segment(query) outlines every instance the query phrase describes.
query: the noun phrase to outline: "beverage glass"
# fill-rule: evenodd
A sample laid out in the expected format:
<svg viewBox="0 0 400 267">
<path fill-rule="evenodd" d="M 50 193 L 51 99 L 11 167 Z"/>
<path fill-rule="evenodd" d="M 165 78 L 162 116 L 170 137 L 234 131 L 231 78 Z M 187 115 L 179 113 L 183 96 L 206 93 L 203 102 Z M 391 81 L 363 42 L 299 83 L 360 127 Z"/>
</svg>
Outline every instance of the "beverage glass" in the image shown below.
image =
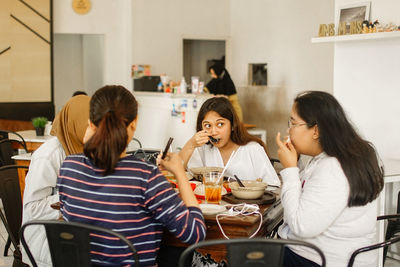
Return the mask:
<svg viewBox="0 0 400 267">
<path fill-rule="evenodd" d="M 203 177 L 203 182 L 205 189 L 205 197 L 206 203 L 211 204 L 220 204 L 221 200 L 221 194 L 223 181 L 223 177 L 220 178 L 221 174 L 221 172 L 211 171 L 213 172 L 206 173 Z"/>
</svg>

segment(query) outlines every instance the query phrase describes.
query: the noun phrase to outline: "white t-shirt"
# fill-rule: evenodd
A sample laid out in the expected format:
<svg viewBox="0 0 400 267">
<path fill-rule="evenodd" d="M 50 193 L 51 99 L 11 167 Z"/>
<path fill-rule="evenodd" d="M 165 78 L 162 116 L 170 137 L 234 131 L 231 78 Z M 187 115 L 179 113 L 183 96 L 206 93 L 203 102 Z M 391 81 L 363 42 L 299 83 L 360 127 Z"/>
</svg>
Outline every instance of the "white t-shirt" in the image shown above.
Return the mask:
<svg viewBox="0 0 400 267">
<path fill-rule="evenodd" d="M 262 146 L 256 142 L 250 142 L 247 144 L 239 147 L 235 152 L 235 154 L 230 163 L 224 175 L 224 176 L 233 177 L 233 175 L 237 175 L 240 179 L 247 180 L 254 180 L 261 177 L 267 184 L 279 186 L 280 185 L 280 181 L 269 159 Z M 223 159 L 218 148 L 206 144 L 195 149 L 188 163 L 188 168 L 203 167 L 224 167 Z"/>
<path fill-rule="evenodd" d="M 50 205 L 59 201 L 59 197 L 55 189 L 58 175 L 60 167 L 66 156 L 62 146 L 56 137 L 55 137 L 42 144 L 32 155 L 29 170 L 26 177 L 23 204 L 23 224 L 33 220 L 57 220 L 60 216 L 60 212 L 50 207 Z M 39 226 L 29 226 L 25 231 L 25 238 L 36 261 L 39 266 L 52 266 L 46 235 L 43 227 Z M 30 264 L 29 258 L 23 249 L 23 261 Z"/>
<path fill-rule="evenodd" d="M 326 258 L 328 267 L 345 267 L 353 251 L 359 248 L 370 245 L 376 242 L 376 229 L 377 207 L 376 200 L 364 206 L 352 207 L 347 206 L 350 189 L 348 181 L 337 159 L 322 153 L 308 161 L 303 161 L 301 156 L 299 163 L 300 169 L 296 167 L 288 168 L 281 171 L 282 181 L 281 199 L 284 210 L 284 224 L 279 228 L 278 233 L 281 238 L 302 240 L 314 244 L 322 250 Z M 377 250 L 360 254 L 356 257 L 355 266 L 377 266 Z M 294 252 L 305 258 L 321 264 L 319 255 L 312 250 L 304 247 L 290 247 Z"/>
</svg>

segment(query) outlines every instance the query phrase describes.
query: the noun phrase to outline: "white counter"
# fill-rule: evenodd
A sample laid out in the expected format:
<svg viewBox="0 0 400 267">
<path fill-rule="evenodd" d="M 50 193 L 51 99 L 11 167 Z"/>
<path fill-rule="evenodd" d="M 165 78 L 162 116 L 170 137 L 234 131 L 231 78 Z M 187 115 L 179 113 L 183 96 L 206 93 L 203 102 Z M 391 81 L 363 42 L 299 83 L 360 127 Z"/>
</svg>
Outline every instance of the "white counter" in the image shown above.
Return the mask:
<svg viewBox="0 0 400 267">
<path fill-rule="evenodd" d="M 173 137 L 172 149 L 182 148 L 186 141 L 192 137 L 195 132 L 197 115 L 202 104 L 209 98 L 213 96 L 209 94 L 177 94 L 150 92 L 146 92 L 134 91 L 133 93 L 139 104 L 138 117 L 138 125 L 134 136 L 141 142 L 144 148 L 162 149 L 167 142 L 169 137 Z M 176 113 L 172 114 L 174 106 Z M 184 120 L 182 111 L 185 113 Z M 186 101 L 186 107 L 183 105 Z"/>
</svg>

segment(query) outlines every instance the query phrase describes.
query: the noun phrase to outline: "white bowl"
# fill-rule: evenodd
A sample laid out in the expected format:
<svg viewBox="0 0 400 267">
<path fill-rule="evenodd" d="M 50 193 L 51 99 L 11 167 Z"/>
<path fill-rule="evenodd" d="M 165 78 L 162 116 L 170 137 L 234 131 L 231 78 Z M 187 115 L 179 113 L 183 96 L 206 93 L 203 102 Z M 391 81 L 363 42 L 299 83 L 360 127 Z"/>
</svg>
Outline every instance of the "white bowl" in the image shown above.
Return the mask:
<svg viewBox="0 0 400 267">
<path fill-rule="evenodd" d="M 195 168 L 191 168 L 190 170 L 193 174 L 196 179 L 202 180 L 204 175 L 213 171 L 215 171 L 222 172 L 223 168 L 219 167 L 197 167 Z"/>
<path fill-rule="evenodd" d="M 266 186 L 267 188 L 267 183 L 263 182 L 256 181 L 250 180 L 242 180 L 242 181 L 245 186 L 246 187 L 240 187 L 237 182 L 231 182 L 229 185 L 231 189 L 232 193 L 236 198 L 243 199 L 257 199 L 262 197 L 265 191 Z"/>
</svg>

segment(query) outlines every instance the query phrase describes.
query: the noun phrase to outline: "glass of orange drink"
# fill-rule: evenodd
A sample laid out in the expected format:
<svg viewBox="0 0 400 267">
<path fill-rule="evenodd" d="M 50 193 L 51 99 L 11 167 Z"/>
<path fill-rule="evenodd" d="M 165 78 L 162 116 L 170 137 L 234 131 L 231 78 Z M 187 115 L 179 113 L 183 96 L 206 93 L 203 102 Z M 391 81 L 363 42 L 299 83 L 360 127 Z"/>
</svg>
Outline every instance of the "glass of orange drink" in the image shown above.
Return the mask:
<svg viewBox="0 0 400 267">
<path fill-rule="evenodd" d="M 203 177 L 203 182 L 205 189 L 205 197 L 206 203 L 211 204 L 220 204 L 221 200 L 221 194 L 223 181 L 223 177 L 221 177 L 221 172 L 216 171 L 212 171 L 208 173 L 206 173 Z"/>
</svg>

